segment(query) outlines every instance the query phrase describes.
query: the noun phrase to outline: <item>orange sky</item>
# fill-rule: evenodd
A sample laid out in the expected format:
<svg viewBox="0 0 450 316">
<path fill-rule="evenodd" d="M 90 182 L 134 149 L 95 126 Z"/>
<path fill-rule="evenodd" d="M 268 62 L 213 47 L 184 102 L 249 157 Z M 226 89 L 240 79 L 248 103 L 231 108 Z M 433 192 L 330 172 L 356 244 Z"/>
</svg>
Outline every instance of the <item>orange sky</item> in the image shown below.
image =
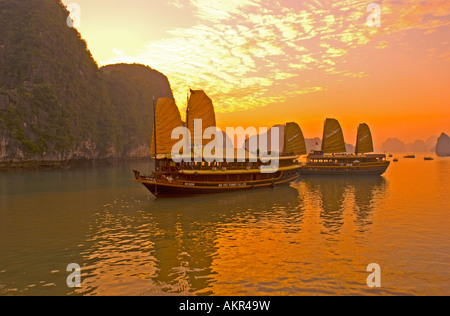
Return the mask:
<svg viewBox="0 0 450 316">
<path fill-rule="evenodd" d="M 381 5 L 381 27 L 368 27 L 366 22 L 369 15 L 366 8 L 372 1 L 292 0 L 176 0 L 172 1 L 146 0 L 113 1 L 107 0 L 76 0 L 81 9 L 81 26 L 79 30 L 100 66 L 118 62 L 146 64 L 168 76 L 179 108 L 185 110 L 187 88 L 202 89 L 213 99 L 219 127 L 236 126 L 263 126 L 295 121 L 300 124 L 306 137 L 321 136 L 325 118 L 334 117 L 341 122 L 347 142 L 354 143 L 358 123 L 369 123 L 377 146 L 390 137 L 397 137 L 406 142 L 450 132 L 450 52 L 449 45 L 450 23 L 450 2 L 443 0 L 424 1 L 396 0 L 373 1 Z M 63 0 L 66 5 L 75 1 Z"/>
</svg>

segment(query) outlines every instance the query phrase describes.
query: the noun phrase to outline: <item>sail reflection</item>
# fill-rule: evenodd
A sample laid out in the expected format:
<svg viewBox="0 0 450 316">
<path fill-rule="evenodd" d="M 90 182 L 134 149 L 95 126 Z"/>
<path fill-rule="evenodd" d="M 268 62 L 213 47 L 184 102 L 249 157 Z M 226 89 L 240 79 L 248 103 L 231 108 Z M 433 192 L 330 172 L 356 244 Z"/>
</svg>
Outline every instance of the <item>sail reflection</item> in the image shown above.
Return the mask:
<svg viewBox="0 0 450 316">
<path fill-rule="evenodd" d="M 129 169 L 148 168 L 149 164 L 74 169 L 66 171 L 26 172 L 0 179 L 1 194 L 0 205 L 3 226 L 0 231 L 1 239 L 0 295 L 223 295 L 366 295 L 374 292 L 367 288 L 365 268 L 369 262 L 385 262 L 392 273 L 391 286 L 380 294 L 421 295 L 429 293 L 441 295 L 447 283 L 428 267 L 434 261 L 444 277 L 449 272 L 448 239 L 448 192 L 450 161 L 438 157 L 432 164 L 421 159 L 401 163 L 387 173 L 385 177 L 302 177 L 290 186 L 189 198 L 157 200 L 143 187 L 139 190 L 129 179 Z M 68 289 L 66 267 L 72 262 L 82 267 L 82 288 Z M 405 279 L 404 267 L 412 262 L 411 274 Z M 430 250 L 417 258 L 417 247 Z"/>
<path fill-rule="evenodd" d="M 92 218 L 84 249 L 81 253 L 83 265 L 83 287 L 74 293 L 88 295 L 165 295 L 169 294 L 188 295 L 209 295 L 227 292 L 226 281 L 217 276 L 227 275 L 227 262 L 242 262 L 249 266 L 255 265 L 253 269 L 246 269 L 247 276 L 253 272 L 257 278 L 259 263 L 264 262 L 275 266 L 282 256 L 290 256 L 301 249 L 302 239 L 306 236 L 312 240 L 317 239 L 304 224 L 305 215 L 316 212 L 320 219 L 322 236 L 332 240 L 338 236 L 346 221 L 353 219 L 359 232 L 365 232 L 371 224 L 371 218 L 377 201 L 381 199 L 386 189 L 385 178 L 303 177 L 299 182 L 289 186 L 235 193 L 176 199 L 144 200 L 118 199 L 107 205 Z M 289 251 L 285 254 L 279 254 L 281 244 Z M 228 267 L 232 270 L 237 267 Z"/>
<path fill-rule="evenodd" d="M 371 217 L 377 202 L 381 200 L 386 191 L 387 183 L 383 177 L 350 177 L 323 176 L 317 177 L 312 176 L 308 177 L 303 177 L 301 181 L 306 189 L 306 195 L 308 199 L 316 201 L 320 210 L 320 217 L 322 221 L 323 229 L 323 233 L 332 236 L 341 232 L 344 223 L 347 219 L 344 213 L 349 210 L 353 211 L 358 231 L 362 232 L 366 231 L 371 223 Z"/>
<path fill-rule="evenodd" d="M 288 214 L 297 221 L 301 221 L 301 216 L 297 214 L 298 210 L 298 191 L 293 188 L 287 186 L 274 189 L 266 189 L 244 192 L 240 194 L 222 194 L 209 196 L 170 200 L 155 200 L 151 207 L 151 211 L 160 230 L 164 232 L 155 242 L 155 255 L 159 259 L 158 266 L 160 270 L 154 280 L 160 284 L 171 284 L 170 293 L 194 293 L 198 295 L 210 295 L 215 294 L 211 285 L 215 280 L 214 261 L 220 260 L 221 256 L 219 244 L 225 235 L 232 240 L 239 240 L 242 232 L 249 232 L 253 229 L 277 224 Z"/>
<path fill-rule="evenodd" d="M 365 179 L 360 179 L 355 185 L 354 199 L 355 201 L 354 212 L 356 216 L 356 223 L 360 232 L 365 232 L 372 223 L 372 215 L 376 207 L 376 203 L 384 199 L 387 189 L 387 183 L 384 177 L 370 177 Z"/>
<path fill-rule="evenodd" d="M 242 238 L 242 232 L 256 230 L 272 226 L 282 227 L 290 231 L 301 229 L 302 210 L 298 192 L 295 188 L 284 186 L 273 189 L 262 189 L 235 194 L 227 193 L 209 196 L 187 198 L 140 201 L 114 200 L 111 204 L 105 205 L 105 209 L 95 215 L 90 224 L 90 232 L 86 239 L 87 247 L 82 253 L 83 287 L 74 293 L 88 295 L 163 295 L 167 294 L 200 295 L 213 295 L 210 284 L 214 279 L 213 261 L 218 259 L 218 245 L 220 236 L 228 236 Z M 135 211 L 127 211 L 129 206 L 136 202 L 141 205 L 138 212 L 135 206 L 131 208 Z M 289 227 L 283 223 L 287 220 L 291 221 Z"/>
<path fill-rule="evenodd" d="M 314 241 L 320 238 L 311 231 L 312 227 L 305 227 L 305 216 L 319 217 L 321 229 L 319 234 L 330 240 L 336 239 L 346 222 L 355 221 L 357 232 L 364 232 L 370 227 L 372 215 L 377 202 L 382 199 L 387 186 L 385 178 L 323 177 L 305 177 L 291 186 L 281 186 L 274 189 L 263 189 L 251 191 L 174 199 L 117 199 L 108 204 L 92 218 L 84 250 L 81 254 L 83 265 L 83 288 L 77 294 L 94 295 L 164 295 L 171 294 L 194 295 L 209 295 L 232 291 L 226 287 L 226 281 L 218 276 L 227 275 L 227 262 L 241 262 L 249 267 L 255 264 L 254 269 L 244 269 L 248 276 L 255 272 L 255 278 L 259 277 L 258 267 L 262 261 L 269 265 L 277 265 L 281 257 L 288 257 L 300 251 L 303 237 Z M 283 246 L 288 253 L 279 253 Z M 228 267 L 231 271 L 237 267 Z"/>
</svg>

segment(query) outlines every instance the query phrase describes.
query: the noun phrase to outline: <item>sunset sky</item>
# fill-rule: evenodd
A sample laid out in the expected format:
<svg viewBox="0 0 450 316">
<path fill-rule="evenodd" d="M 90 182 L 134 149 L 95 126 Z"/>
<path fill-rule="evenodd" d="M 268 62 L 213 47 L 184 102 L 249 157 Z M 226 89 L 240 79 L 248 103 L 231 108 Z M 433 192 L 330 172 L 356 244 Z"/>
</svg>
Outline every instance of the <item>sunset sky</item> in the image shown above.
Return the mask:
<svg viewBox="0 0 450 316">
<path fill-rule="evenodd" d="M 355 143 L 358 123 L 369 123 L 377 146 L 390 137 L 397 137 L 406 142 L 427 138 L 450 130 L 450 2 L 446 0 L 412 1 L 408 0 L 385 0 L 373 1 L 381 6 L 381 27 L 368 27 L 367 22 L 369 1 L 353 0 L 338 1 L 330 0 L 176 0 L 172 1 L 150 0 L 64 0 L 63 4 L 78 3 L 81 9 L 81 25 L 78 29 L 99 65 L 124 62 L 145 64 L 165 74 L 169 79 L 179 108 L 183 113 L 186 106 L 186 95 L 189 88 L 205 90 L 215 104 L 218 127 L 237 126 L 268 126 L 293 121 L 299 123 L 306 137 L 322 136 L 324 118 L 331 117 L 340 120 L 347 143 Z"/>
</svg>

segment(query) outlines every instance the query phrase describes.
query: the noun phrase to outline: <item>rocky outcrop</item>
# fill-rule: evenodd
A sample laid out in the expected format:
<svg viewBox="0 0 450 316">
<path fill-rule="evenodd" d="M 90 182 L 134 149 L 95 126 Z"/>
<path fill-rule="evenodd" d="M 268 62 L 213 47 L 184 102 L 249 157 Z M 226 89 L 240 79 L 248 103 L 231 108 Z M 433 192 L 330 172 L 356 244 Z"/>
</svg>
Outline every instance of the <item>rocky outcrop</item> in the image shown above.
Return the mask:
<svg viewBox="0 0 450 316">
<path fill-rule="evenodd" d="M 153 97 L 173 97 L 170 85 L 166 76 L 147 66 L 122 64 L 107 66 L 100 69 L 88 49 L 86 43 L 76 30 L 67 26 L 68 12 L 59 0 L 13 0 L 1 2 L 0 31 L 0 164 L 6 165 L 25 164 L 29 162 L 64 162 L 76 160 L 148 158 L 153 122 Z"/>
<path fill-rule="evenodd" d="M 439 156 L 450 156 L 450 138 L 447 134 L 443 133 L 442 134 L 438 139 L 436 147 L 436 154 Z"/>
</svg>

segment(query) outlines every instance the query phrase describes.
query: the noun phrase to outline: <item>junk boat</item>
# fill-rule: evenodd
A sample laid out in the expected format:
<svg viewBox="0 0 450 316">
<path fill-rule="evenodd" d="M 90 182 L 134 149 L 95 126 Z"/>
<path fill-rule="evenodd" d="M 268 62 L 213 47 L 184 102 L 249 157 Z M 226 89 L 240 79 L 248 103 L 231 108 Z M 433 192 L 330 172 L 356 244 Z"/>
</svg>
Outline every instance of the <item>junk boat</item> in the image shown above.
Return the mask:
<svg viewBox="0 0 450 316">
<path fill-rule="evenodd" d="M 186 123 L 182 122 L 181 116 L 178 108 L 173 100 L 169 98 L 160 98 L 154 108 L 154 125 L 151 148 L 151 155 L 155 162 L 155 168 L 150 175 L 143 175 L 139 170 L 133 170 L 135 175 L 135 182 L 142 184 L 156 197 L 177 197 L 226 192 L 234 192 L 287 184 L 296 180 L 299 176 L 300 165 L 297 159 L 301 155 L 306 154 L 306 147 L 304 138 L 300 128 L 296 123 L 286 123 L 283 151 L 273 159 L 277 159 L 277 168 L 271 171 L 266 156 L 253 154 L 244 149 L 223 148 L 224 156 L 223 162 L 211 161 L 207 155 L 203 155 L 205 147 L 212 140 L 194 139 L 200 135 L 194 128 L 196 119 L 202 119 L 202 136 L 207 128 L 216 127 L 215 113 L 212 101 L 202 90 L 191 90 L 186 113 Z M 195 149 L 181 162 L 179 156 L 172 157 L 173 148 L 180 140 L 172 140 L 172 132 L 179 127 L 184 127 L 189 130 L 191 144 L 203 144 Z M 233 161 L 227 155 L 231 150 L 234 155 Z M 224 144 L 215 144 L 220 147 Z"/>
<path fill-rule="evenodd" d="M 370 129 L 367 124 L 360 124 L 358 130 L 356 152 L 353 154 L 346 153 L 346 147 L 341 126 L 337 120 L 333 119 L 326 119 L 324 129 L 321 151 L 314 151 L 306 157 L 306 163 L 301 169 L 301 175 L 380 175 L 384 174 L 390 165 L 390 161 L 388 161 L 385 154 L 369 154 L 374 151 L 372 137 Z"/>
</svg>

